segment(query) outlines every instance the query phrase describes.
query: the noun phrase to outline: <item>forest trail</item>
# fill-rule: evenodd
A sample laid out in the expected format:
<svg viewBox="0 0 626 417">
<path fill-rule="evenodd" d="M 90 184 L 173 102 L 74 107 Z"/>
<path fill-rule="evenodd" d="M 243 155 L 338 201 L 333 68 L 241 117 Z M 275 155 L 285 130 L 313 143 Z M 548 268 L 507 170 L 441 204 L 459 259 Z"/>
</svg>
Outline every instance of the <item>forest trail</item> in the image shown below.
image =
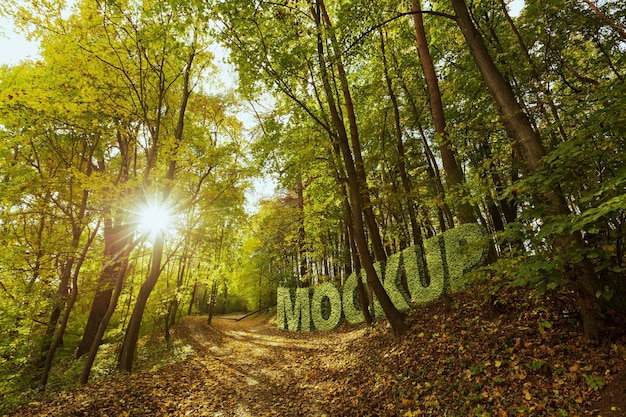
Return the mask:
<svg viewBox="0 0 626 417">
<path fill-rule="evenodd" d="M 342 375 L 347 363 L 341 360 L 350 341 L 361 336 L 364 330 L 340 330 L 335 332 L 295 333 L 282 331 L 262 320 L 252 318 L 238 321 L 215 317 L 211 325 L 207 325 L 205 317 L 186 317 L 175 328 L 173 337 L 192 346 L 195 354 L 181 362 L 166 366 L 156 371 L 112 378 L 62 393 L 50 401 L 31 404 L 28 408 L 17 411 L 20 416 L 213 416 L 270 416 L 323 415 L 328 403 L 324 393 L 341 391 L 341 387 L 333 380 L 332 375 Z"/>
<path fill-rule="evenodd" d="M 22 417 L 45 416 L 238 416 L 242 417 L 293 416 L 346 416 L 413 417 L 418 415 L 553 416 L 586 416 L 623 417 L 626 410 L 626 332 L 615 332 L 610 343 L 592 344 L 582 338 L 578 327 L 556 312 L 541 310 L 522 298 L 499 312 L 485 313 L 484 304 L 475 302 L 471 292 L 456 294 L 457 308 L 448 311 L 442 302 L 415 308 L 406 318 L 412 331 L 400 339 L 391 339 L 384 321 L 370 328 L 345 324 L 333 332 L 294 333 L 278 329 L 267 316 L 236 321 L 218 317 L 208 326 L 205 317 L 186 317 L 175 326 L 172 336 L 176 345 L 193 352 L 190 356 L 155 370 L 94 381 L 85 386 L 61 392 L 16 411 L 13 415 Z M 542 331 L 536 324 L 551 322 L 552 332 Z"/>
</svg>

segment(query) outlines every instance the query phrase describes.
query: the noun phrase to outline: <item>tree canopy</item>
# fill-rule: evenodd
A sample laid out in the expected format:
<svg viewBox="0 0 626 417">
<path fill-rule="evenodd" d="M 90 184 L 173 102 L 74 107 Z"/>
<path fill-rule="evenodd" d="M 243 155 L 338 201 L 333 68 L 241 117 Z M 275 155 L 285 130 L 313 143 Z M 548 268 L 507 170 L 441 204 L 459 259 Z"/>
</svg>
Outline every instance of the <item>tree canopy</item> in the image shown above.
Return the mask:
<svg viewBox="0 0 626 417">
<path fill-rule="evenodd" d="M 466 222 L 484 226 L 489 254 L 483 266 L 467 280 L 516 286 L 545 299 L 556 293 L 569 300 L 586 338 L 601 339 L 605 320 L 622 322 L 626 313 L 626 215 L 626 7 L 620 0 L 526 1 L 514 15 L 507 0 L 385 1 L 360 0 L 212 1 L 10 1 L 0 6 L 0 11 L 40 44 L 41 57 L 0 68 L 0 282 L 0 394 L 15 401 L 24 389 L 80 382 L 118 370 L 131 373 L 139 336 L 160 331 L 167 339 L 171 328 L 183 315 L 248 311 L 276 304 L 277 287 L 303 288 L 329 282 L 340 286 L 356 271 L 363 305 L 379 305 L 397 337 L 405 333 L 404 315 L 390 302 L 374 264 Z M 247 202 L 255 178 L 271 177 L 277 184 L 274 194 L 252 207 Z M 168 225 L 152 231 L 145 216 L 148 207 L 167 210 Z M 221 79 L 225 67 L 234 70 L 234 85 Z"/>
</svg>

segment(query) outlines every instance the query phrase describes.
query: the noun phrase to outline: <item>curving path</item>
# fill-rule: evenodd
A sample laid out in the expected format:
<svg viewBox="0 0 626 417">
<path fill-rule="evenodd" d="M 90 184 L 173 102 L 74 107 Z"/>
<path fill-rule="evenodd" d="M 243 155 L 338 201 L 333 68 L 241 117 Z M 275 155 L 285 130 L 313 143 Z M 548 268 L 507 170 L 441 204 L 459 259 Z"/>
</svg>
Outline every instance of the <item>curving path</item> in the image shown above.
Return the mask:
<svg viewBox="0 0 626 417">
<path fill-rule="evenodd" d="M 207 326 L 205 317 L 187 317 L 177 325 L 174 336 L 193 347 L 196 354 L 185 360 L 153 372 L 115 378 L 65 392 L 50 401 L 32 405 L 16 414 L 22 416 L 231 416 L 265 416 L 332 415 L 328 410 L 330 399 L 326 393 L 343 391 L 339 378 L 350 365 L 347 347 L 350 341 L 358 337 L 364 330 L 347 330 L 334 332 L 294 333 L 279 330 L 266 322 L 250 319 L 239 321 L 215 318 L 211 326 Z"/>
</svg>

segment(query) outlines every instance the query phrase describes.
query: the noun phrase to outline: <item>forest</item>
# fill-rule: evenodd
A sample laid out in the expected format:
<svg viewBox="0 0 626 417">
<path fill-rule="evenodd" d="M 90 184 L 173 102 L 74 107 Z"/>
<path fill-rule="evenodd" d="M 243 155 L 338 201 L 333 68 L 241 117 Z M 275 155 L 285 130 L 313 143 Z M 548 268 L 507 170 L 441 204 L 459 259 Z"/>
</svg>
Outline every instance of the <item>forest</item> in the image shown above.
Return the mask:
<svg viewBox="0 0 626 417">
<path fill-rule="evenodd" d="M 577 332 L 571 339 L 619 348 L 626 321 L 626 3 L 619 0 L 525 0 L 457 0 L 74 0 L 6 0 L 0 12 L 40 46 L 38 58 L 0 67 L 0 314 L 0 413 L 7 413 L 45 394 L 132 372 L 152 348 L 145 340 L 158 338 L 172 358 L 188 354 L 172 333 L 187 316 L 214 317 L 275 307 L 278 287 L 305 288 L 330 282 L 340 287 L 355 273 L 366 327 L 384 318 L 389 342 L 412 338 L 411 318 L 392 303 L 376 265 L 413 246 L 424 252 L 424 242 L 466 224 L 478 223 L 486 231 L 481 242 L 488 250 L 481 265 L 464 275 L 463 282 L 493 309 L 519 301 L 521 293 L 539 312 L 553 307 Z M 432 308 L 454 310 L 458 296 L 446 290 Z M 541 334 L 556 332 L 550 320 L 540 321 Z M 429 262 L 424 254 L 422 280 L 429 285 Z M 368 314 L 375 303 L 380 317 Z"/>
</svg>

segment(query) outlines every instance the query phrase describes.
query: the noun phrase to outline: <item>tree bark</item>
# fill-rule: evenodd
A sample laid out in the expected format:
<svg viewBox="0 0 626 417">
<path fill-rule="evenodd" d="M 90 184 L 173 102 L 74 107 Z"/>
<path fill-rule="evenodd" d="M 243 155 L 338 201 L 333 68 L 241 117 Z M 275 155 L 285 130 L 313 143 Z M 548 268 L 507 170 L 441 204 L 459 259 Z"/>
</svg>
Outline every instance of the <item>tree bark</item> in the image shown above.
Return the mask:
<svg viewBox="0 0 626 417">
<path fill-rule="evenodd" d="M 304 185 L 301 174 L 298 174 L 297 179 L 296 191 L 297 195 L 298 225 L 298 257 L 300 279 L 305 287 L 311 285 L 310 278 L 309 276 L 308 278 L 306 237 L 304 219 Z"/>
<path fill-rule="evenodd" d="M 460 224 L 477 222 L 472 206 L 467 201 L 463 201 L 467 193 L 463 191 L 464 177 L 456 157 L 456 153 L 450 145 L 450 141 L 446 126 L 446 120 L 438 80 L 426 38 L 421 7 L 421 0 L 411 0 L 411 7 L 413 15 L 414 28 L 418 52 L 428 90 L 429 96 L 431 113 L 445 174 L 449 189 L 461 198 L 455 205 L 458 220 Z"/>
<path fill-rule="evenodd" d="M 398 170 L 405 193 L 407 197 L 406 201 L 412 232 L 413 244 L 419 247 L 424 267 L 424 283 L 430 283 L 430 277 L 426 260 L 426 256 L 421 228 L 418 222 L 413 199 L 413 191 L 406 168 L 406 157 L 404 149 L 403 137 L 398 102 L 388 68 L 385 49 L 385 41 L 381 31 L 381 49 L 384 74 L 388 92 L 390 96 L 394 112 L 394 126 L 396 150 L 398 157 Z"/>
<path fill-rule="evenodd" d="M 75 357 L 78 358 L 89 352 L 101 322 L 109 306 L 113 292 L 113 288 L 117 278 L 118 272 L 122 266 L 123 259 L 120 255 L 130 238 L 128 225 L 113 225 L 113 219 L 107 214 L 104 223 L 104 247 L 105 263 L 99 274 L 97 290 L 93 300 L 88 318 L 81 341 L 75 352 Z"/>
<path fill-rule="evenodd" d="M 336 66 L 341 89 L 344 100 L 344 106 L 348 120 L 349 132 L 349 137 L 343 121 L 334 124 L 338 129 L 340 136 L 344 135 L 349 141 L 352 147 L 352 158 L 356 173 L 361 195 L 363 216 L 370 238 L 375 259 L 380 262 L 385 262 L 387 257 L 384 248 L 370 199 L 367 183 L 367 176 L 365 170 L 363 161 L 356 117 L 346 73 L 341 57 L 341 49 L 336 38 L 332 23 L 326 11 L 325 5 L 323 0 L 318 0 L 319 14 L 327 27 L 327 31 L 333 50 L 333 62 Z"/>
<path fill-rule="evenodd" d="M 155 235 L 155 240 L 152 252 L 152 264 L 145 281 L 140 290 L 127 328 L 118 359 L 118 369 L 130 373 L 132 368 L 141 322 L 147 301 L 161 273 L 161 263 L 164 247 L 164 231 L 158 231 Z M 183 72 L 182 94 L 174 137 L 174 147 L 171 152 L 167 171 L 165 177 L 163 194 L 161 204 L 165 203 L 168 199 L 173 187 L 173 183 L 177 166 L 176 155 L 178 147 L 182 141 L 184 128 L 184 124 L 187 105 L 191 94 L 190 83 L 191 70 L 195 57 L 195 51 L 191 51 Z M 155 147 L 158 138 L 152 138 Z"/>
<path fill-rule="evenodd" d="M 454 220 L 450 209 L 446 202 L 446 197 L 445 190 L 442 183 L 439 168 L 435 157 L 429 145 L 420 120 L 420 115 L 410 90 L 400 77 L 402 89 L 407 98 L 408 103 L 411 110 L 422 141 L 424 152 L 424 157 L 428 166 L 427 172 L 431 180 L 430 184 L 434 190 L 434 192 L 441 201 L 437 209 L 437 215 L 441 232 L 447 231 L 448 225 L 453 228 L 454 224 Z M 392 52 L 396 68 L 398 65 L 397 60 Z"/>
<path fill-rule="evenodd" d="M 60 321 L 59 328 L 55 336 L 55 338 L 47 354 L 40 381 L 40 386 L 45 387 L 47 383 L 53 360 L 55 353 L 59 346 L 61 346 L 63 338 L 72 309 L 78 296 L 78 279 L 81 268 L 87 256 L 88 251 L 100 227 L 100 223 L 98 222 L 83 248 L 79 258 L 77 259 L 75 268 L 72 274 L 72 284 L 70 293 L 62 316 Z"/>
<path fill-rule="evenodd" d="M 132 365 L 139 335 L 140 326 L 147 301 L 161 273 L 161 264 L 164 247 L 164 239 L 163 232 L 157 232 L 155 235 L 155 240 L 153 244 L 151 265 L 146 279 L 142 285 L 138 294 L 119 355 L 118 362 L 118 370 L 130 373 L 132 369 Z"/>
<path fill-rule="evenodd" d="M 214 313 L 217 295 L 217 283 L 215 279 L 212 282 L 212 284 L 210 296 L 208 309 L 207 324 L 211 324 Z"/>
<path fill-rule="evenodd" d="M 115 284 L 114 282 L 113 294 L 108 307 L 99 325 L 91 345 L 84 363 L 80 378 L 80 383 L 85 384 L 88 382 L 89 376 L 102 339 L 117 305 L 122 289 L 129 263 L 128 258 L 132 249 L 132 245 L 127 245 L 119 255 L 122 260 L 118 269 Z"/>
<path fill-rule="evenodd" d="M 354 238 L 354 231 L 352 217 L 352 213 L 349 201 L 348 196 L 344 195 L 343 202 L 344 200 L 345 222 L 350 252 L 351 252 L 354 265 L 354 272 L 357 278 L 357 289 L 359 296 L 359 303 L 364 316 L 364 319 L 367 326 L 371 326 L 373 322 L 369 309 L 370 304 L 368 295 L 361 277 L 361 272 L 362 268 L 358 250 L 357 249 Z M 344 189 L 344 193 L 345 194 L 345 187 Z"/>
<path fill-rule="evenodd" d="M 364 197 L 367 193 L 366 183 L 355 163 L 352 152 L 360 156 L 360 146 L 356 129 L 356 122 L 351 102 L 346 103 L 346 107 L 353 116 L 349 116 L 351 127 L 355 131 L 351 133 L 351 140 L 349 139 L 342 119 L 339 114 L 328 75 L 323 44 L 321 19 L 323 18 L 327 26 L 328 31 L 332 33 L 332 28 L 322 0 L 317 0 L 315 9 L 313 10 L 318 30 L 318 55 L 320 71 L 333 124 L 336 128 L 338 133 L 335 138 L 339 147 L 346 171 L 348 182 L 349 197 L 352 214 L 355 241 L 368 282 L 379 301 L 396 337 L 406 333 L 407 329 L 403 315 L 395 308 L 386 292 L 374 268 L 374 259 L 370 255 L 363 216 L 370 219 L 367 227 L 371 227 L 371 218 L 366 214 L 372 210 L 364 206 Z M 344 68 L 335 53 L 336 62 L 342 83 L 344 99 L 350 99 Z M 377 229 L 375 234 L 370 233 L 372 240 L 372 245 L 379 257 L 386 259 Z M 349 148 L 352 142 L 353 149 Z M 376 239 L 380 242 L 375 244 Z M 363 168 L 361 159 L 361 170 Z M 369 197 L 365 201 L 369 202 Z"/>
<path fill-rule="evenodd" d="M 522 169 L 527 176 L 534 174 L 541 168 L 545 151 L 540 139 L 516 98 L 511 87 L 497 68 L 471 18 L 464 0 L 451 0 L 461 30 L 474 60 L 495 102 L 502 124 L 510 139 L 513 148 L 522 164 Z M 593 311 L 598 307 L 595 301 L 596 283 L 593 267 L 584 260 L 575 265 L 566 261 L 566 272 L 578 294 L 578 304 L 582 314 L 585 337 L 596 340 L 599 336 L 598 326 Z M 538 196 L 545 208 L 544 217 L 571 214 L 559 187 L 555 187 L 544 195 Z M 571 236 L 555 236 L 555 243 L 562 256 L 566 256 L 566 251 L 582 243 L 581 235 L 577 233 Z"/>
</svg>

